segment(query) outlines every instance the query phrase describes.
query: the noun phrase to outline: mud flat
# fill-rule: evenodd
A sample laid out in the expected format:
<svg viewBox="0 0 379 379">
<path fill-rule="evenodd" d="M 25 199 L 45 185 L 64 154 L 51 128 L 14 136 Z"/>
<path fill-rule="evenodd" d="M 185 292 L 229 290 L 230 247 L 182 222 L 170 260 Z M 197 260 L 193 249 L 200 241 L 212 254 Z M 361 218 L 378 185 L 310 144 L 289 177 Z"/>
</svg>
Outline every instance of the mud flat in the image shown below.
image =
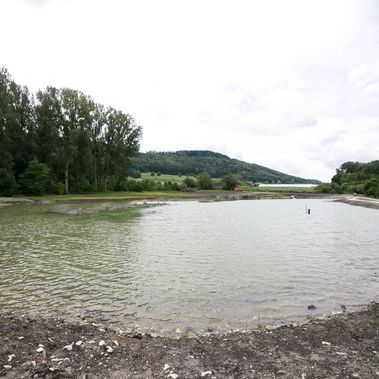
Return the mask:
<svg viewBox="0 0 379 379">
<path fill-rule="evenodd" d="M 182 336 L 176 339 L 145 334 L 126 334 L 120 330 L 114 330 L 82 320 L 70 323 L 61 319 L 32 317 L 7 313 L 0 314 L 0 375 L 9 378 L 160 378 L 352 378 L 379 378 L 379 303 L 372 303 L 364 310 L 352 313 L 342 313 L 300 324 L 244 332 L 214 333 L 210 330 L 206 335 Z"/>
<path fill-rule="evenodd" d="M 335 200 L 335 201 L 344 203 L 356 206 L 360 206 L 368 208 L 379 209 L 379 199 L 367 198 L 369 197 L 348 196 L 350 197 L 342 197 L 338 199 Z"/>
</svg>

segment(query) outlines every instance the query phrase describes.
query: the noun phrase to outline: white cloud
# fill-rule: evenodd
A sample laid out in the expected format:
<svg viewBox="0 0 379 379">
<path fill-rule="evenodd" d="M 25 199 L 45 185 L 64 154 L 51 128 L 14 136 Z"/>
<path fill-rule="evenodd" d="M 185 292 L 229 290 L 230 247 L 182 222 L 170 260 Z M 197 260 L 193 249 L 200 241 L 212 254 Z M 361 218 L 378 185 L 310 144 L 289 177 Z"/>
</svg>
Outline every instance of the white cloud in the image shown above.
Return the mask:
<svg viewBox="0 0 379 379">
<path fill-rule="evenodd" d="M 347 160 L 370 160 L 379 158 L 379 109 L 376 104 L 379 94 L 378 65 L 379 61 L 378 4 L 370 0 L 324 0 L 212 1 L 142 0 L 138 1 L 54 0 L 3 0 L 0 4 L 0 12 L 7 15 L 0 25 L 2 40 L 0 66 L 6 66 L 17 81 L 27 85 L 33 90 L 49 85 L 74 87 L 92 95 L 97 101 L 115 106 L 131 113 L 144 128 L 142 150 L 210 149 L 296 175 L 329 180 L 337 166 Z"/>
</svg>

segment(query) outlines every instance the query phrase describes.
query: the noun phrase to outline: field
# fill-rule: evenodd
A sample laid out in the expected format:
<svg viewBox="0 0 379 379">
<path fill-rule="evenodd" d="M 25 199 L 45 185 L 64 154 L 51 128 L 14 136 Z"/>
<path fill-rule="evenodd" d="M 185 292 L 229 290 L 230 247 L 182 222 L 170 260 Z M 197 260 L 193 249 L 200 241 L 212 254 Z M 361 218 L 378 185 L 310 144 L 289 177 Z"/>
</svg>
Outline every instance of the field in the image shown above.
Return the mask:
<svg viewBox="0 0 379 379">
<path fill-rule="evenodd" d="M 163 174 L 159 175 L 156 174 L 152 177 L 150 172 L 145 172 L 141 174 L 142 179 L 148 179 L 157 182 L 162 182 L 160 183 L 168 182 L 181 184 L 183 181 L 187 176 L 183 175 L 184 176 L 172 175 Z M 191 176 L 189 177 L 195 180 L 196 180 L 196 177 Z"/>
</svg>

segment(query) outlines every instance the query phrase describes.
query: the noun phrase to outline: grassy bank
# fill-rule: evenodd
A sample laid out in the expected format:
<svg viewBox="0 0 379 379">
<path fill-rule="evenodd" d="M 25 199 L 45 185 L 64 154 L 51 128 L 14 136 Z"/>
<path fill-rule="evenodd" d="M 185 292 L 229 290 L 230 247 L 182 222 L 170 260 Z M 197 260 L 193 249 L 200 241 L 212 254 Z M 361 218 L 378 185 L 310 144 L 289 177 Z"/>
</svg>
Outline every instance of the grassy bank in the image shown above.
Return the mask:
<svg viewBox="0 0 379 379">
<path fill-rule="evenodd" d="M 286 188 L 284 187 L 272 189 L 264 188 L 260 189 L 255 187 L 254 189 L 250 188 L 242 188 L 242 192 L 227 191 L 219 190 L 200 190 L 192 192 L 168 191 L 122 192 L 109 192 L 89 194 L 48 195 L 34 196 L 22 196 L 10 198 L 13 200 L 19 199 L 20 201 L 26 199 L 41 203 L 48 202 L 52 203 L 75 202 L 117 201 L 162 201 L 192 199 L 196 200 L 203 199 L 247 199 L 270 198 L 288 198 L 292 196 L 301 195 L 308 197 L 327 197 L 331 195 L 320 194 L 310 189 L 304 188 Z"/>
<path fill-rule="evenodd" d="M 192 194 L 175 191 L 163 191 L 161 192 L 109 192 L 89 194 L 77 194 L 55 195 L 28 196 L 25 198 L 35 201 L 67 202 L 78 201 L 122 201 L 145 200 L 155 200 L 177 198 L 190 198 Z"/>
</svg>

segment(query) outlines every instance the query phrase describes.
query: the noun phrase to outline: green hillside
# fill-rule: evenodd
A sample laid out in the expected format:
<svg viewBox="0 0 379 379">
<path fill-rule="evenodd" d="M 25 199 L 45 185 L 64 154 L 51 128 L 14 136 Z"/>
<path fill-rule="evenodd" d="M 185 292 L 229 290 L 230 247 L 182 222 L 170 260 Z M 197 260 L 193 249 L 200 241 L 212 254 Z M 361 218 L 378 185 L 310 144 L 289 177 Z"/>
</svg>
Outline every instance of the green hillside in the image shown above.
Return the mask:
<svg viewBox="0 0 379 379">
<path fill-rule="evenodd" d="M 310 179 L 305 179 L 280 172 L 255 164 L 229 158 L 228 156 L 210 151 L 194 150 L 184 150 L 175 152 L 153 152 L 141 153 L 135 158 L 131 160 L 133 168 L 142 172 L 159 172 L 163 174 L 180 175 L 197 175 L 205 171 L 212 177 L 219 178 L 229 174 L 237 175 L 240 179 L 254 182 L 285 183 L 319 183 L 319 181 Z"/>
</svg>

